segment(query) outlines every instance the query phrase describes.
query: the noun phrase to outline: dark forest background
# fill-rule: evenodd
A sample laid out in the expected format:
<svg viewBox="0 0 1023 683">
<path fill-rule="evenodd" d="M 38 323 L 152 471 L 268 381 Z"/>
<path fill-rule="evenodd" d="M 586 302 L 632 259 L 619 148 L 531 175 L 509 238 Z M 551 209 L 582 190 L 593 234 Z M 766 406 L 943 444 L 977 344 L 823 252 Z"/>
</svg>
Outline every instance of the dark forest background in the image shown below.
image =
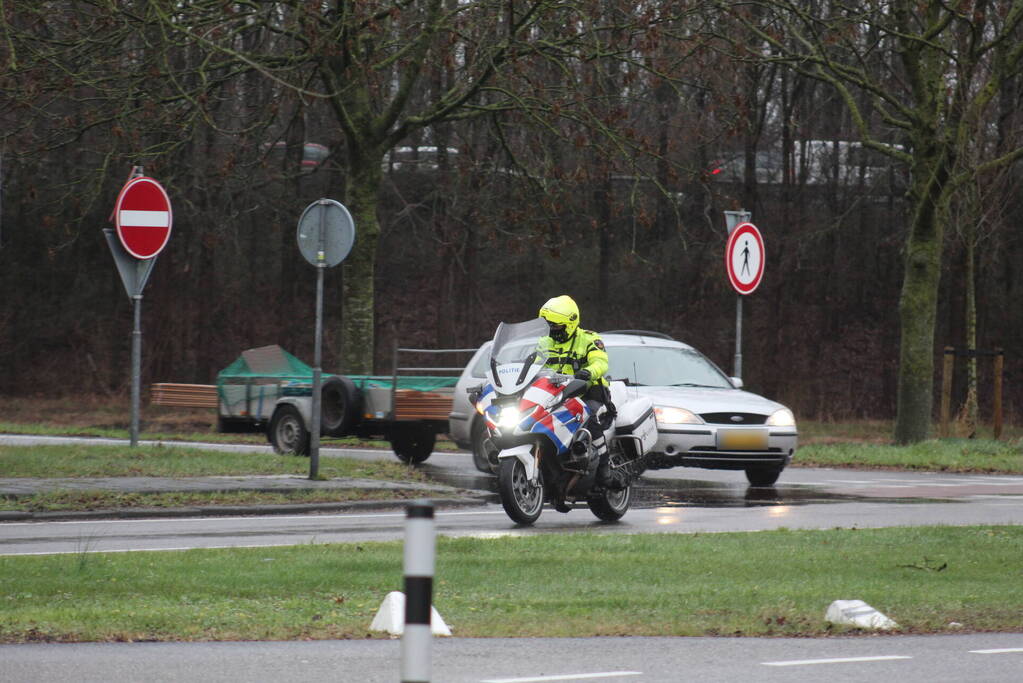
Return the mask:
<svg viewBox="0 0 1023 683">
<path fill-rule="evenodd" d="M 708 51 L 694 51 L 669 86 L 626 69 L 611 73 L 621 94 L 604 112 L 636 145 L 626 149 L 598 137 L 590 127 L 506 111 L 425 127 L 387 152 L 375 280 L 375 371 L 389 373 L 393 344 L 425 348 L 475 347 L 490 337 L 498 321 L 531 318 L 548 297 L 569 293 L 579 304 L 586 329 L 655 329 L 694 345 L 731 374 L 734 350 L 736 298 L 724 272 L 725 210 L 747 209 L 764 237 L 767 257 L 763 284 L 743 302 L 743 378 L 747 388 L 785 403 L 802 419 L 894 418 L 899 352 L 899 296 L 905 267 L 907 167 L 856 145 L 857 133 L 835 92 L 804 76 Z M 144 388 L 153 382 L 208 383 L 244 349 L 276 343 L 311 364 L 314 341 L 315 270 L 302 259 L 296 244 L 296 223 L 306 205 L 322 197 L 343 199 L 345 142 L 326 105 L 264 81 L 240 80 L 222 91 L 221 118 L 180 120 L 155 110 L 143 135 L 96 115 L 87 97 L 62 98 L 40 86 L 33 94 L 23 80 L 0 96 L 0 190 L 0 393 L 12 396 L 124 395 L 129 391 L 132 309 L 103 237 L 119 189 L 136 163 L 168 189 L 174 208 L 174 231 L 145 289 L 142 311 Z M 980 212 L 958 220 L 980 226 L 973 255 L 979 349 L 1004 348 L 1006 420 L 1018 422 L 1023 399 L 1019 338 L 1023 331 L 1020 169 L 1014 168 L 994 184 L 979 184 Z M 964 346 L 969 262 L 961 233 L 947 230 L 935 341 L 935 367 L 940 371 L 942 346 Z M 342 372 L 338 321 L 345 316 L 340 267 L 326 271 L 324 371 Z M 991 415 L 991 362 L 978 365 L 981 416 Z M 246 126 L 226 125 L 242 105 L 254 115 Z M 159 154 L 137 155 L 142 141 L 164 143 Z M 963 398 L 966 365 L 959 362 L 954 392 Z M 1008 84 L 1010 103 L 1020 104 L 1019 79 Z"/>
</svg>

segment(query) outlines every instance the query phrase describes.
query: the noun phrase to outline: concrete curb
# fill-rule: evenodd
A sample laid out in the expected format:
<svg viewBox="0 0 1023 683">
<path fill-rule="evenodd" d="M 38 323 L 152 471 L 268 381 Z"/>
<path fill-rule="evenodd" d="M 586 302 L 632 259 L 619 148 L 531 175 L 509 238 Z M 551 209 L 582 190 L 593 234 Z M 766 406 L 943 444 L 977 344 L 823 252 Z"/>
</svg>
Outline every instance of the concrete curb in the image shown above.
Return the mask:
<svg viewBox="0 0 1023 683">
<path fill-rule="evenodd" d="M 401 509 L 409 499 L 387 500 L 354 501 L 348 502 L 237 506 L 212 506 L 169 508 L 138 508 L 119 510 L 34 512 L 0 511 L 0 521 L 81 521 L 90 520 L 233 516 L 257 516 L 280 514 L 305 514 L 325 512 L 337 513 L 370 510 Z M 490 494 L 453 498 L 431 498 L 427 495 L 422 496 L 438 508 L 452 508 L 488 505 Z"/>
</svg>

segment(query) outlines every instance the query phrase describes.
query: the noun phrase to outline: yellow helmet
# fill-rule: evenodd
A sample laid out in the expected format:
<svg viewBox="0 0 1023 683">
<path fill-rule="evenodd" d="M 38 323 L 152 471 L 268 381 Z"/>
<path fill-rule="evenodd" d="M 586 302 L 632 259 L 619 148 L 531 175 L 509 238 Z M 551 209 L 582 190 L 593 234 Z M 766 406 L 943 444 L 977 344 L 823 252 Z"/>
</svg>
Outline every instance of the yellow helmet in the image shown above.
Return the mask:
<svg viewBox="0 0 1023 683">
<path fill-rule="evenodd" d="M 579 324 L 579 308 L 572 298 L 566 295 L 562 295 L 548 300 L 540 309 L 539 316 L 547 321 L 551 330 L 551 337 L 557 342 L 565 342 L 574 334 Z"/>
</svg>

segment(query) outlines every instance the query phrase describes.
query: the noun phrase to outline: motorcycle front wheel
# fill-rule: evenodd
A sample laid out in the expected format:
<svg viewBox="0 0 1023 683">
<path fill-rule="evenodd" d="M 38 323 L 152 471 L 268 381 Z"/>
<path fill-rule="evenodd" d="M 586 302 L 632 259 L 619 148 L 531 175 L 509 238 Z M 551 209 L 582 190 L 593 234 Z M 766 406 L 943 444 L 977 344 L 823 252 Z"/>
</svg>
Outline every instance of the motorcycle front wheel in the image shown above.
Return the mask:
<svg viewBox="0 0 1023 683">
<path fill-rule="evenodd" d="M 535 484 L 528 479 L 523 463 L 517 457 L 509 457 L 501 459 L 498 475 L 498 489 L 503 507 L 510 518 L 515 522 L 522 525 L 531 525 L 539 518 L 543 505 L 543 478 L 541 470 L 537 472 L 537 480 Z"/>
</svg>

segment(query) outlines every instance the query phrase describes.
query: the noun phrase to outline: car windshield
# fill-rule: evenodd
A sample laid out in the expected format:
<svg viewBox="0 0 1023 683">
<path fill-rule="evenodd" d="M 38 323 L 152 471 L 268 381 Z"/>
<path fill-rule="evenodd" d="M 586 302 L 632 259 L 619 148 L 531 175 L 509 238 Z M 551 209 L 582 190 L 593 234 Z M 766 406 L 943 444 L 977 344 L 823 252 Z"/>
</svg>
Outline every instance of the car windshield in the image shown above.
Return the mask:
<svg viewBox="0 0 1023 683">
<path fill-rule="evenodd" d="M 527 361 L 531 364 L 543 364 L 548 357 L 551 341 L 548 335 L 549 330 L 547 322 L 540 318 L 518 323 L 500 323 L 496 332 L 490 356 L 497 365 Z"/>
<path fill-rule="evenodd" d="M 610 346 L 606 348 L 609 358 L 609 374 L 613 379 L 622 380 L 634 385 L 657 386 L 689 386 L 723 388 L 734 388 L 728 378 L 709 360 L 697 351 L 689 349 L 643 346 Z"/>
</svg>

